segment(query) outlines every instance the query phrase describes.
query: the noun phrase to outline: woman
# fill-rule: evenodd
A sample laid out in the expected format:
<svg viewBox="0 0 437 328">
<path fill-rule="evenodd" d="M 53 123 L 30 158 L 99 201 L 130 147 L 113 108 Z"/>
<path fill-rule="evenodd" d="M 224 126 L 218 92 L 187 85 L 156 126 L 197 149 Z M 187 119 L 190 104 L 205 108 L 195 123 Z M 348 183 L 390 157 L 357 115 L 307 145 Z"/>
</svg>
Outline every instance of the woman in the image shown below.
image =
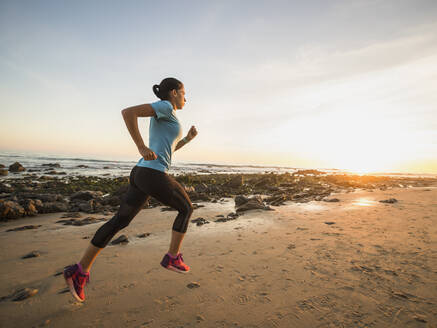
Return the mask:
<svg viewBox="0 0 437 328">
<path fill-rule="evenodd" d="M 181 126 L 176 116 L 176 110 L 181 110 L 186 103 L 184 85 L 175 78 L 166 78 L 158 85 L 153 86 L 154 94 L 162 100 L 150 104 L 146 104 L 130 107 L 122 110 L 122 115 L 132 138 L 136 144 L 142 157 L 131 171 L 128 189 L 122 198 L 120 206 L 116 214 L 97 230 L 82 258 L 79 262 L 64 269 L 64 277 L 74 297 L 81 302 L 85 300 L 84 288 L 89 279 L 89 271 L 98 254 L 106 246 L 116 233 L 127 226 L 143 207 L 145 203 L 151 196 L 166 205 L 178 210 L 178 214 L 173 224 L 171 241 L 169 249 L 162 259 L 161 264 L 164 268 L 182 273 L 187 273 L 191 269 L 183 261 L 182 255 L 179 250 L 193 210 L 192 204 L 185 190 L 176 180 L 166 173 L 170 166 L 173 152 L 179 149 L 193 139 L 197 134 L 195 127 L 191 127 L 186 137 L 181 139 L 182 131 Z M 149 148 L 145 146 L 138 129 L 137 117 L 151 117 L 149 131 Z"/>
</svg>

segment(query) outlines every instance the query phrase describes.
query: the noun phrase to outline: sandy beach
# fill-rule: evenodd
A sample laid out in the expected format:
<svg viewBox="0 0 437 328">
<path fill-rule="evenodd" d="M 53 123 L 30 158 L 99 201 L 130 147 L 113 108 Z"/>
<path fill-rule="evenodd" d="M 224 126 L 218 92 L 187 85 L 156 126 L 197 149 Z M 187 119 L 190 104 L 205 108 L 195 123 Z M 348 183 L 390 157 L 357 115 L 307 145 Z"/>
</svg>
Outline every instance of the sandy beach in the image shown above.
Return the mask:
<svg viewBox="0 0 437 328">
<path fill-rule="evenodd" d="M 332 194 L 339 202 L 312 201 L 307 203 L 288 202 L 272 211 L 250 210 L 231 222 L 214 222 L 218 215 L 225 215 L 235 210 L 233 198 L 217 203 L 197 202 L 206 206 L 195 210 L 191 220 L 202 217 L 211 223 L 198 226 L 191 222 L 181 248 L 186 263 L 191 266 L 191 272 L 184 275 L 163 269 L 159 263 L 168 248 L 171 227 L 176 211 L 161 211 L 161 207 L 142 210 L 128 227 L 114 236 L 127 235 L 130 243 L 108 246 L 99 256 L 92 270 L 85 303 L 77 303 L 67 291 L 62 275 L 57 275 L 65 265 L 78 261 L 93 234 L 102 223 L 79 226 L 70 226 L 57 223 L 62 213 L 43 214 L 0 224 L 1 261 L 0 272 L 0 327 L 9 327 L 301 327 L 437 327 L 437 185 L 429 187 L 391 188 L 384 190 L 361 190 Z M 36 295 L 21 301 L 14 301 L 9 297 L 22 288 L 38 289 Z M 19 231 L 5 231 L 29 224 L 42 226 L 36 229 Z M 38 251 L 41 256 L 25 259 L 21 257 L 32 251 Z M 378 201 L 395 197 L 398 203 L 389 204 Z M 83 213 L 82 217 L 106 217 Z M 143 233 L 151 233 L 145 238 L 136 237 Z"/>
</svg>

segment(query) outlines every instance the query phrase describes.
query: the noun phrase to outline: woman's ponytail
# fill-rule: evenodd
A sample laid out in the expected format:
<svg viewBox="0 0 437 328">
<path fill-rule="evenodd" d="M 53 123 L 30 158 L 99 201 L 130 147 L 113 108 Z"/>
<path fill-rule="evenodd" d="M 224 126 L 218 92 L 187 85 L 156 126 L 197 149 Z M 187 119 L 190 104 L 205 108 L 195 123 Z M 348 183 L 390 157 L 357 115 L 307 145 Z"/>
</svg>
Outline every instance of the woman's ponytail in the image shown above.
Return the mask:
<svg viewBox="0 0 437 328">
<path fill-rule="evenodd" d="M 159 99 L 164 100 L 169 100 L 169 92 L 174 89 L 179 90 L 184 85 L 180 81 L 174 78 L 164 78 L 159 85 L 155 84 L 152 89 L 154 93 Z"/>
<path fill-rule="evenodd" d="M 155 85 L 157 84 L 153 85 L 153 91 L 156 96 L 161 99 L 159 92 L 160 87 L 158 86 L 160 85 Z"/>
</svg>

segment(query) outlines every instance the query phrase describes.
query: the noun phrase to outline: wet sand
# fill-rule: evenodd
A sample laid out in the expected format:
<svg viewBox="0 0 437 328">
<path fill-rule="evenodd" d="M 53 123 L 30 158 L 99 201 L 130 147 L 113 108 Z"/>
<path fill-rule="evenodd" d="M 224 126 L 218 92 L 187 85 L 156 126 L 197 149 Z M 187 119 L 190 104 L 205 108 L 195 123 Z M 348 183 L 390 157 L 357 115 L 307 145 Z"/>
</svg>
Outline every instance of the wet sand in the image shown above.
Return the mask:
<svg viewBox="0 0 437 328">
<path fill-rule="evenodd" d="M 158 265 L 169 246 L 170 232 L 176 212 L 154 208 L 142 210 L 128 227 L 115 236 L 126 234 L 130 240 L 129 244 L 109 246 L 99 256 L 91 272 L 91 282 L 86 288 L 86 303 L 78 303 L 66 292 L 62 275 L 55 276 L 64 266 L 79 260 L 89 241 L 101 223 L 79 226 L 66 226 L 55 222 L 61 219 L 62 213 L 45 214 L 0 224 L 0 297 L 9 295 L 21 288 L 39 289 L 35 296 L 15 302 L 7 298 L 0 302 L 0 327 L 11 327 L 263 327 L 437 327 L 437 186 L 367 191 L 363 190 L 330 195 L 341 202 L 323 202 L 295 203 L 288 201 L 285 206 L 273 207 L 275 211 L 252 210 L 232 221 L 216 223 L 217 216 L 235 211 L 233 198 L 221 203 L 198 203 L 206 206 L 194 211 L 192 219 L 202 217 L 211 222 L 200 227 L 191 222 L 181 248 L 185 262 L 191 266 L 191 272 L 185 275 L 166 270 Z M 7 232 L 5 230 L 30 224 L 41 225 L 38 229 Z M 39 257 L 24 259 L 20 258 L 33 250 L 41 252 Z M 397 203 L 385 204 L 378 201 L 396 197 Z M 82 218 L 90 216 L 101 218 L 105 216 L 82 213 Z M 152 233 L 146 238 L 135 237 L 142 233 Z M 197 288 L 186 287 L 193 282 L 200 284 Z"/>
</svg>

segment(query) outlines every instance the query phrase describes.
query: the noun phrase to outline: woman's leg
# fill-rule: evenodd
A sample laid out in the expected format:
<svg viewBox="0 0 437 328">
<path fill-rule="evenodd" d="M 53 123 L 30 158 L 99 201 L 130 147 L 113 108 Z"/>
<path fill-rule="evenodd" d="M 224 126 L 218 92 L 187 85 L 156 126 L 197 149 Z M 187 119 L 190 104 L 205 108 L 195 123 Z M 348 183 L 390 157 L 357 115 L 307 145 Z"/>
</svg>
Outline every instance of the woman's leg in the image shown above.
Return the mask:
<svg viewBox="0 0 437 328">
<path fill-rule="evenodd" d="M 179 211 L 173 225 L 171 240 L 169 249 L 169 253 L 173 255 L 177 255 L 188 226 L 189 220 L 193 211 L 193 207 L 188 195 L 180 184 L 172 177 L 166 173 L 151 169 L 145 168 L 140 168 L 136 178 L 136 186 L 145 193 L 150 195 L 162 203 Z"/>
<path fill-rule="evenodd" d="M 176 257 L 179 252 L 182 241 L 185 235 L 185 233 L 177 232 L 179 231 L 172 230 L 171 242 L 170 245 L 168 253 Z"/>
<path fill-rule="evenodd" d="M 80 262 L 81 265 L 84 272 L 88 272 L 100 251 L 106 246 L 116 233 L 129 225 L 129 224 L 142 208 L 150 196 L 146 194 L 136 187 L 134 183 L 135 178 L 136 166 L 135 166 L 131 173 L 129 186 L 127 192 L 122 197 L 120 206 L 116 214 L 107 222 L 100 227 L 96 232 L 84 254 Z"/>
<path fill-rule="evenodd" d="M 102 249 L 95 246 L 91 243 L 90 243 L 83 256 L 79 263 L 80 263 L 82 268 L 83 272 L 89 272 L 91 267 L 97 256 L 100 252 Z"/>
<path fill-rule="evenodd" d="M 172 230 L 171 240 L 168 252 L 175 257 L 178 254 L 189 223 L 189 220 L 193 211 L 193 207 L 188 195 L 187 194 L 184 189 L 175 179 L 168 175 L 166 177 L 161 185 L 153 191 L 151 193 L 152 196 L 164 204 L 178 210 L 178 214 L 173 223 Z"/>
</svg>

